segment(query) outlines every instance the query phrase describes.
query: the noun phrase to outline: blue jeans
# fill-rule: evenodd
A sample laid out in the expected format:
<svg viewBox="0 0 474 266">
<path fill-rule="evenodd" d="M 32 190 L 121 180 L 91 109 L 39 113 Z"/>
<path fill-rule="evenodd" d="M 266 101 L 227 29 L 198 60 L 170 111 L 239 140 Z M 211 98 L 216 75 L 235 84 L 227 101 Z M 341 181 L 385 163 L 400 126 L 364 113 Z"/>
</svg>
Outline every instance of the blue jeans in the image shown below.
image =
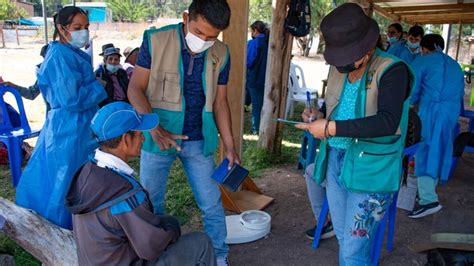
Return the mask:
<svg viewBox="0 0 474 266">
<path fill-rule="evenodd" d="M 250 94 L 251 98 L 252 108 L 252 129 L 253 133 L 258 133 L 260 124 L 261 112 L 263 106 L 264 94 L 264 88 L 257 88 L 249 87 L 248 90 Z"/>
<path fill-rule="evenodd" d="M 325 179 L 320 186 L 313 178 L 314 166 L 314 162 L 306 167 L 304 177 L 305 177 L 308 196 L 312 210 L 316 220 L 316 222 L 319 218 L 323 203 L 326 196 L 326 185 L 327 181 Z"/>
<path fill-rule="evenodd" d="M 204 230 L 211 240 L 217 257 L 223 257 L 227 255 L 229 249 L 225 241 L 227 235 L 224 210 L 221 201 L 221 196 L 218 183 L 210 177 L 214 171 L 214 160 L 213 155 L 205 156 L 203 152 L 204 141 L 183 141 L 181 146 L 182 150 L 176 154 L 172 155 L 164 155 L 147 152 L 142 150 L 141 155 L 140 179 L 143 186 L 149 193 L 156 214 L 164 214 L 164 200 L 165 196 L 167 179 L 171 166 L 177 157 L 181 160 L 191 188 L 193 192 L 198 206 L 202 212 L 203 216 Z"/>
<path fill-rule="evenodd" d="M 340 183 L 340 176 L 344 159 L 345 149 L 329 148 L 327 171 L 326 175 L 327 183 L 327 195 L 332 221 L 339 244 L 339 261 L 340 265 L 370 265 L 370 253 L 372 244 L 373 236 L 377 229 L 379 224 L 391 202 L 392 193 L 357 193 L 349 191 Z"/>
</svg>

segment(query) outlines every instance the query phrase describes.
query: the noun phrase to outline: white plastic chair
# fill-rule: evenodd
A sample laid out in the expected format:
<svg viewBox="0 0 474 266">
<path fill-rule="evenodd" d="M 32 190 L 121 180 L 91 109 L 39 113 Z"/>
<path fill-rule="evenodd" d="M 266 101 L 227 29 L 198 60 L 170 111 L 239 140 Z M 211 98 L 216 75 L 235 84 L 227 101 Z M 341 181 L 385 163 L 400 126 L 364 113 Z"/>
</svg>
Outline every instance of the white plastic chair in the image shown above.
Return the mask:
<svg viewBox="0 0 474 266">
<path fill-rule="evenodd" d="M 318 94 L 316 90 L 306 87 L 306 84 L 304 76 L 303 69 L 299 66 L 291 62 L 288 83 L 288 93 L 285 111 L 285 118 L 288 118 L 288 115 L 293 116 L 294 110 L 294 102 L 301 102 L 305 103 L 307 100 L 306 92 L 310 90 L 311 96 L 311 102 L 318 98 Z"/>
</svg>

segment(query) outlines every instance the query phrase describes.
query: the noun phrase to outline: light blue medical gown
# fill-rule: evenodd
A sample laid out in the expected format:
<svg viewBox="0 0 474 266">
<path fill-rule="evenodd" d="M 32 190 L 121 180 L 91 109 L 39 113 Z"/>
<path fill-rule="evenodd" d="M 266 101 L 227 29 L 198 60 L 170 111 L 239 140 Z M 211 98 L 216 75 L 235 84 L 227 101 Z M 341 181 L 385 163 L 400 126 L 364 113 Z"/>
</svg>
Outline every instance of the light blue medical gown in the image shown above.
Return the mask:
<svg viewBox="0 0 474 266">
<path fill-rule="evenodd" d="M 464 92 L 464 83 L 463 74 L 459 65 L 456 61 L 441 52 L 434 52 L 419 57 L 412 63 L 412 67 L 416 75 L 416 84 L 411 99 L 412 104 L 419 104 L 419 114 L 422 124 L 422 140 L 416 154 L 415 173 L 416 176 L 430 176 L 434 178 L 440 178 L 444 181 L 447 180 L 452 160 L 454 135 L 453 131 L 458 121 L 460 110 Z"/>
<path fill-rule="evenodd" d="M 72 229 L 71 214 L 65 209 L 64 198 L 70 182 L 74 174 L 98 145 L 92 135 L 90 128 L 91 120 L 98 109 L 98 103 L 108 97 L 102 85 L 97 81 L 93 72 L 89 55 L 82 51 L 69 45 L 53 42 L 49 46 L 46 57 L 37 75 L 38 82 L 41 92 L 51 107 L 31 158 L 22 175 L 16 191 L 16 203 L 21 206 L 35 211 L 53 223 L 64 228 Z"/>
</svg>

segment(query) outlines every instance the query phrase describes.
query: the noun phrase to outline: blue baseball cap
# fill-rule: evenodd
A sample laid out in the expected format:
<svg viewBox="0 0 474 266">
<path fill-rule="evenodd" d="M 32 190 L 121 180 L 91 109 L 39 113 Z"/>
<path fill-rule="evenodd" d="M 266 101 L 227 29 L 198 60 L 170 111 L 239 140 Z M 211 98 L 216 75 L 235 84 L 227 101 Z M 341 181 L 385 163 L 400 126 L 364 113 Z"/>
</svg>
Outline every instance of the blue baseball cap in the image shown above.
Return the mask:
<svg viewBox="0 0 474 266">
<path fill-rule="evenodd" d="M 148 131 L 159 125 L 159 119 L 158 115 L 153 113 L 149 114 L 140 114 L 129 104 L 125 102 L 114 102 L 104 106 L 96 113 L 91 122 L 90 127 L 95 135 L 97 140 L 100 142 L 106 141 L 120 136 L 129 131 Z"/>
</svg>

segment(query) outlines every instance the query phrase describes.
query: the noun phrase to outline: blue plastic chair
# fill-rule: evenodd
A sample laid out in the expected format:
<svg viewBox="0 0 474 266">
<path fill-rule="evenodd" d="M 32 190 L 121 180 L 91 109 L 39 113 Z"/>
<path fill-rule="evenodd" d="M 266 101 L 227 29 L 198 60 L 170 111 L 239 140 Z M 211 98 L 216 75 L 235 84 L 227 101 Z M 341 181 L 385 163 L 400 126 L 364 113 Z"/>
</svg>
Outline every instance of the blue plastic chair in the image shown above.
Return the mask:
<svg viewBox="0 0 474 266">
<path fill-rule="evenodd" d="M 298 158 L 298 169 L 302 169 L 305 170 L 308 165 L 314 162 L 315 158 L 315 154 L 316 148 L 320 141 L 320 140 L 313 137 L 308 131 L 304 131 L 304 133 L 301 140 L 301 149 Z"/>
<path fill-rule="evenodd" d="M 381 252 L 385 233 L 385 229 L 388 222 L 388 231 L 386 247 L 387 251 L 392 252 L 393 250 L 393 244 L 395 228 L 396 214 L 398 196 L 398 192 L 399 191 L 395 192 L 391 203 L 388 209 L 388 215 L 385 215 L 379 225 L 379 226 L 374 235 L 374 240 L 372 244 L 371 251 L 371 265 L 377 265 L 380 257 Z M 318 248 L 323 226 L 329 212 L 329 208 L 327 198 L 325 198 L 320 214 L 318 218 L 318 223 L 315 231 L 314 238 L 312 244 L 313 250 Z M 418 143 L 404 149 L 403 156 L 409 156 L 409 160 L 412 160 L 415 154 L 419 144 Z"/>
<path fill-rule="evenodd" d="M 3 120 L 0 124 L 0 141 L 6 145 L 8 151 L 9 161 L 13 185 L 16 187 L 21 176 L 21 171 L 22 160 L 23 156 L 21 147 L 23 140 L 39 136 L 40 130 L 31 130 L 26 115 L 20 93 L 14 88 L 0 84 L 0 105 Z M 8 92 L 12 93 L 14 96 L 17 104 L 21 122 L 21 127 L 13 127 L 7 112 L 7 105 L 2 97 Z"/>
</svg>

